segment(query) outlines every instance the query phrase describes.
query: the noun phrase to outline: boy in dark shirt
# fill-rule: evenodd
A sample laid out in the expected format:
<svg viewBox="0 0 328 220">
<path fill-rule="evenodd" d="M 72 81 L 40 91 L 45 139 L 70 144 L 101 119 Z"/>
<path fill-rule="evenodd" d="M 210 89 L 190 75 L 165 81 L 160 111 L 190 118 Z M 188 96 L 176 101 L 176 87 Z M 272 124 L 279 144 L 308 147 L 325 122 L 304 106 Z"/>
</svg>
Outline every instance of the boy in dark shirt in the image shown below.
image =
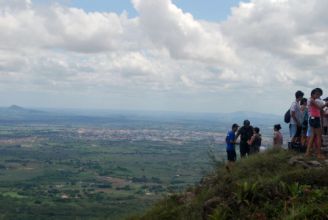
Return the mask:
<svg viewBox="0 0 328 220">
<path fill-rule="evenodd" d="M 251 138 L 253 135 L 253 128 L 250 124 L 250 121 L 248 120 L 244 120 L 243 126 L 239 129 L 235 138 L 236 141 L 239 136 L 240 136 L 240 154 L 241 158 L 245 157 L 247 153 L 247 157 L 250 153 L 250 146 L 248 143 L 248 142 Z"/>
</svg>

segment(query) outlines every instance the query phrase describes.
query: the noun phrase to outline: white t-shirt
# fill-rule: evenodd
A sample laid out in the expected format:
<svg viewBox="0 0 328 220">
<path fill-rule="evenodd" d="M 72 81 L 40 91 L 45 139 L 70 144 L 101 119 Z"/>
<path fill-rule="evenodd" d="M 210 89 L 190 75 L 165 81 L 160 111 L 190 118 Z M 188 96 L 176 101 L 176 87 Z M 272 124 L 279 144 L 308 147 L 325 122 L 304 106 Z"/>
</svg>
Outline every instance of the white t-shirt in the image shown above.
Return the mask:
<svg viewBox="0 0 328 220">
<path fill-rule="evenodd" d="M 316 99 L 315 102 L 319 107 L 323 107 L 325 104 L 325 102 L 324 101 L 320 99 Z"/>
<path fill-rule="evenodd" d="M 295 112 L 295 115 L 299 123 L 303 122 L 302 121 L 302 114 L 299 103 L 295 101 L 294 101 L 291 106 L 290 108 L 290 112 L 291 116 L 290 124 L 297 124 L 297 123 L 292 116 L 292 112 Z"/>
<path fill-rule="evenodd" d="M 323 116 L 323 125 L 324 127 L 328 127 L 328 107 L 325 107 L 323 111 L 324 111 Z"/>
</svg>

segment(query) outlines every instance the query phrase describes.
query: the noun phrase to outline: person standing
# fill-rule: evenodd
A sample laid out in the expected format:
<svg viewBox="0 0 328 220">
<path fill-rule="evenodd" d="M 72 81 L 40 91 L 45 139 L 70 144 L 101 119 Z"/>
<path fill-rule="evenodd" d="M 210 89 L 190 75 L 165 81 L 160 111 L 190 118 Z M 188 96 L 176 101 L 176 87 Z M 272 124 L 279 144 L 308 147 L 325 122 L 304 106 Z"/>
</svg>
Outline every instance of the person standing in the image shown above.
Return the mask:
<svg viewBox="0 0 328 220">
<path fill-rule="evenodd" d="M 244 120 L 243 125 L 238 131 L 235 139 L 237 140 L 240 135 L 240 154 L 241 158 L 245 157 L 246 155 L 249 156 L 250 152 L 250 146 L 247 142 L 250 140 L 253 134 L 253 128 L 250 124 L 250 121 L 248 120 Z"/>
<path fill-rule="evenodd" d="M 279 124 L 275 124 L 277 125 L 274 125 L 273 143 L 273 148 L 278 149 L 282 148 L 283 142 L 283 137 L 280 131 L 281 129 L 281 125 Z"/>
<path fill-rule="evenodd" d="M 227 163 L 227 168 L 231 168 L 231 167 L 236 160 L 235 142 L 235 137 L 236 131 L 237 131 L 239 126 L 237 124 L 233 124 L 231 129 L 232 130 L 228 131 L 226 138 L 226 148 L 228 164 Z"/>
<path fill-rule="evenodd" d="M 292 102 L 290 109 L 290 113 L 291 117 L 289 127 L 291 142 L 292 145 L 297 142 L 301 134 L 302 124 L 302 115 L 301 111 L 300 104 L 299 104 L 304 95 L 305 94 L 301 91 L 297 91 L 295 94 L 295 101 Z"/>
<path fill-rule="evenodd" d="M 328 135 L 328 107 L 325 107 L 323 110 L 322 120 L 323 124 L 323 135 Z M 327 104 L 328 102 L 328 97 L 327 97 L 324 99 L 322 100 L 325 101 Z"/>
<path fill-rule="evenodd" d="M 303 149 L 304 145 L 306 148 L 307 140 L 307 135 L 308 125 L 309 115 L 307 105 L 308 102 L 306 98 L 302 98 L 302 100 L 300 102 L 302 116 L 302 120 L 301 139 L 301 146 Z"/>
<path fill-rule="evenodd" d="M 327 103 L 323 103 L 320 99 L 323 93 L 321 89 L 320 88 L 316 88 L 311 91 L 311 96 L 309 100 L 309 106 L 308 106 L 310 118 L 309 119 L 309 123 L 311 130 L 311 134 L 309 139 L 305 156 L 310 156 L 311 154 L 311 150 L 313 142 L 316 141 L 317 145 L 317 158 L 319 159 L 323 159 L 324 157 L 321 153 L 322 142 L 321 140 L 322 136 L 321 121 L 321 112 L 323 108 L 327 106 Z"/>
<path fill-rule="evenodd" d="M 250 149 L 250 154 L 252 154 L 260 152 L 260 147 L 262 142 L 262 138 L 260 133 L 260 129 L 258 127 L 254 127 L 253 132 L 253 134 L 250 140 L 247 141 L 248 145 L 249 143 Z"/>
</svg>

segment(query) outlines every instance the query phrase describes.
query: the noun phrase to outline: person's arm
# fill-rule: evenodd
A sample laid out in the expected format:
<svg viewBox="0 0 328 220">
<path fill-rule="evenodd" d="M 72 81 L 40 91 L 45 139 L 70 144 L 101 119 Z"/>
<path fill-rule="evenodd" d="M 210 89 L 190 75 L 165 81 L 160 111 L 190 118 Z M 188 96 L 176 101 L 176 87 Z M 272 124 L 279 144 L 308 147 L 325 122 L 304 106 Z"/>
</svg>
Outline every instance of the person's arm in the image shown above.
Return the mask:
<svg viewBox="0 0 328 220">
<path fill-rule="evenodd" d="M 246 142 L 250 145 L 252 145 L 255 139 L 255 135 L 252 135 L 251 139 Z"/>
<path fill-rule="evenodd" d="M 274 132 L 273 141 L 273 145 L 276 145 L 277 141 L 277 135 L 278 137 L 277 132 Z"/>
<path fill-rule="evenodd" d="M 236 143 L 235 138 L 232 137 L 230 140 L 231 145 L 232 144 L 235 144 Z"/>
<path fill-rule="evenodd" d="M 323 105 L 322 106 L 317 103 L 314 99 L 311 99 L 310 102 L 310 104 L 317 108 L 318 109 L 322 110 L 326 107 L 328 106 L 328 102 L 327 102 Z"/>
<path fill-rule="evenodd" d="M 235 142 L 234 138 L 235 139 L 233 134 L 230 132 L 227 134 L 228 138 L 228 143 L 233 144 L 234 144 L 234 140 Z"/>
<path fill-rule="evenodd" d="M 296 112 L 295 111 L 291 111 L 291 116 L 297 124 L 298 125 L 300 125 L 300 123 L 296 116 Z"/>
<path fill-rule="evenodd" d="M 298 126 L 300 126 L 300 123 L 297 117 L 296 116 L 296 110 L 295 112 L 296 105 L 298 103 L 293 104 L 290 110 L 291 114 L 291 116 Z"/>
<path fill-rule="evenodd" d="M 240 135 L 240 130 L 238 130 L 234 140 L 235 143 Z"/>
<path fill-rule="evenodd" d="M 323 115 L 324 117 L 328 117 L 328 108 L 326 106 L 323 110 Z M 328 103 L 328 102 L 327 101 L 327 103 Z"/>
</svg>

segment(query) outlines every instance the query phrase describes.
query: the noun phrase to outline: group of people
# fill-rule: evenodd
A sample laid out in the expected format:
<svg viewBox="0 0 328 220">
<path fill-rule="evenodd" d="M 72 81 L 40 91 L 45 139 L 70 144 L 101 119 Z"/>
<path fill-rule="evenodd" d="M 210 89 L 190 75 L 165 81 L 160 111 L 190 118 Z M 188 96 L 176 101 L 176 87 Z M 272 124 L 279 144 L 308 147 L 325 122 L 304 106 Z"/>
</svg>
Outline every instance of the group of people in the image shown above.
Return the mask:
<svg viewBox="0 0 328 220">
<path fill-rule="evenodd" d="M 226 142 L 227 146 L 226 150 L 227 152 L 228 166 L 235 162 L 237 157 L 236 153 L 235 146 L 239 137 L 240 137 L 240 157 L 243 158 L 252 154 L 260 152 L 261 142 L 262 144 L 262 139 L 259 127 L 252 127 L 249 120 L 244 120 L 243 125 L 240 129 L 238 124 L 233 124 L 230 131 L 228 131 L 226 138 Z M 280 134 L 281 125 L 279 124 L 274 125 L 273 146 L 277 148 L 282 146 L 283 141 L 283 137 L 281 133 Z"/>
<path fill-rule="evenodd" d="M 311 156 L 313 145 L 317 149 L 316 154 L 319 159 L 325 158 L 324 157 L 321 152 L 322 142 L 322 134 L 328 135 L 328 97 L 324 99 L 321 99 L 323 92 L 321 88 L 316 88 L 311 91 L 310 97 L 308 99 L 304 98 L 304 93 L 298 90 L 295 94 L 295 99 L 292 103 L 288 112 L 289 118 L 290 145 L 305 146 L 306 149 L 305 156 Z M 228 131 L 226 138 L 228 163 L 233 163 L 237 157 L 235 147 L 238 138 L 240 137 L 240 157 L 242 158 L 260 151 L 262 139 L 259 127 L 252 127 L 249 120 L 245 120 L 242 127 L 239 128 L 238 124 L 233 124 L 230 131 Z M 283 137 L 280 131 L 282 126 L 279 123 L 273 126 L 273 148 L 281 148 L 283 144 Z"/>
<path fill-rule="evenodd" d="M 321 97 L 323 94 L 323 90 L 320 88 L 316 88 L 311 91 L 310 97 L 308 99 L 304 98 L 304 93 L 301 91 L 297 91 L 295 94 L 295 101 L 292 102 L 290 109 L 290 117 L 289 128 L 291 140 L 290 144 L 291 146 L 295 145 L 304 146 L 306 150 L 305 156 L 311 156 L 312 147 L 315 146 L 317 150 L 316 152 L 317 158 L 322 159 L 324 158 L 321 151 L 322 143 L 322 134 L 327 135 L 328 129 L 328 97 L 322 100 Z"/>
<path fill-rule="evenodd" d="M 295 94 L 295 101 L 293 101 L 288 112 L 289 118 L 289 130 L 291 139 L 290 144 L 291 145 L 305 146 L 306 149 L 305 156 L 311 156 L 312 147 L 315 146 L 317 150 L 316 152 L 317 158 L 322 159 L 324 158 L 321 151 L 322 143 L 322 134 L 328 135 L 328 97 L 322 100 L 323 90 L 319 88 L 315 88 L 311 92 L 309 99 L 304 98 L 304 93 L 298 90 Z M 243 158 L 252 154 L 259 152 L 262 140 L 259 127 L 252 127 L 249 120 L 245 120 L 242 127 L 239 128 L 239 124 L 233 124 L 230 131 L 228 131 L 226 138 L 226 149 L 227 153 L 228 165 L 233 163 L 237 157 L 235 147 L 238 138 L 240 137 L 240 157 Z M 280 131 L 281 127 L 280 123 L 273 126 L 273 148 L 281 148 L 283 144 L 283 136 Z"/>
</svg>

